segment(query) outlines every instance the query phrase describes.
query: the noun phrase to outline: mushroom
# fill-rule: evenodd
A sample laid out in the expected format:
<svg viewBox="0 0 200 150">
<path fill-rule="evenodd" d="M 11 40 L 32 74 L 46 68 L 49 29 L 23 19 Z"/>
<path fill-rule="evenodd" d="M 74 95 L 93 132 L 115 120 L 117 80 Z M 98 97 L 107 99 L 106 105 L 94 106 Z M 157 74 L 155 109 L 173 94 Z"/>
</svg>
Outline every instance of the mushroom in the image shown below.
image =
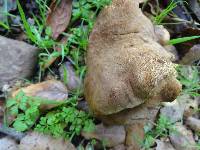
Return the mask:
<svg viewBox="0 0 200 150">
<path fill-rule="evenodd" d="M 96 116 L 103 120 L 104 123 L 111 124 L 116 124 L 131 125 L 141 121 L 144 122 L 155 117 L 158 111 L 158 107 L 161 101 L 173 101 L 179 94 L 181 90 L 181 85 L 176 78 L 176 71 L 174 65 L 171 61 L 171 54 L 168 53 L 158 41 L 163 41 L 158 39 L 163 36 L 156 37 L 156 35 L 154 26 L 150 20 L 144 15 L 139 7 L 140 0 L 136 1 L 130 0 L 113 0 L 112 4 L 103 9 L 98 16 L 92 32 L 89 39 L 89 45 L 86 58 L 87 72 L 84 85 L 85 87 L 85 96 L 91 110 Z"/>
</svg>

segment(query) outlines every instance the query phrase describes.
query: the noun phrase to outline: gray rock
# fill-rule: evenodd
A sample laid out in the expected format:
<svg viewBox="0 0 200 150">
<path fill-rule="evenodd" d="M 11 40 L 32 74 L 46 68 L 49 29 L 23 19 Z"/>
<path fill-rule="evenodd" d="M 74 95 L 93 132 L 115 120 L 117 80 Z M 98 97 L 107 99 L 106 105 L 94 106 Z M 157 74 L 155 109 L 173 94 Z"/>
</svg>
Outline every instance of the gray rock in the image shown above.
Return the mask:
<svg viewBox="0 0 200 150">
<path fill-rule="evenodd" d="M 184 111 L 184 109 L 185 108 L 181 107 L 180 102 L 179 104 L 177 100 L 174 101 L 170 103 L 166 103 L 166 106 L 161 109 L 160 111 L 161 115 L 166 117 L 169 118 L 170 118 L 170 120 L 172 123 L 182 120 Z"/>
<path fill-rule="evenodd" d="M 76 149 L 73 144 L 69 141 L 65 140 L 61 138 L 54 138 L 49 135 L 44 135 L 41 133 L 34 132 L 30 132 L 20 141 L 19 150 L 76 150 Z"/>
<path fill-rule="evenodd" d="M 162 140 L 156 140 L 156 142 L 157 146 L 156 146 L 155 150 L 175 150 L 173 147 L 170 142 L 160 141 Z"/>
<path fill-rule="evenodd" d="M 1 139 L 0 140 L 0 149 L 3 150 L 18 150 L 18 146 L 16 142 L 16 141 L 9 137 L 5 137 Z"/>
<path fill-rule="evenodd" d="M 30 77 L 32 74 L 34 70 L 35 65 L 37 61 L 37 59 L 38 49 L 35 47 L 28 44 L 24 42 L 19 41 L 6 38 L 2 36 L 0 36 L 0 89 L 2 88 L 4 84 L 13 84 L 17 79 L 26 78 Z"/>
<path fill-rule="evenodd" d="M 170 132 L 169 136 L 170 138 L 170 140 L 172 144 L 175 148 L 177 150 L 196 150 L 196 144 L 191 131 L 186 129 L 186 127 L 182 125 L 177 123 L 175 128 L 176 130 L 177 131 Z"/>
<path fill-rule="evenodd" d="M 183 119 L 183 117 L 188 117 L 190 116 L 195 112 L 193 111 L 198 109 L 198 104 L 197 99 L 193 99 L 193 98 L 186 94 L 183 95 L 179 96 L 177 99 L 170 103 L 170 102 L 164 104 L 164 106 L 161 110 L 161 115 L 168 117 L 173 123 L 179 121 Z"/>
</svg>

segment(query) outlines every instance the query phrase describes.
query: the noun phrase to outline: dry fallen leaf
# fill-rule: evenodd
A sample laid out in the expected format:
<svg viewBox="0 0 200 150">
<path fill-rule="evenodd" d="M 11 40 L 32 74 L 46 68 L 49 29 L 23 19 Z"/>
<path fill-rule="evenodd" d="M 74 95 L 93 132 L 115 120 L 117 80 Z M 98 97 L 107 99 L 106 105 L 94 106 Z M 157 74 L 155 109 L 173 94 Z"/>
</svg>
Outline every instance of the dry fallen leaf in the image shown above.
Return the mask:
<svg viewBox="0 0 200 150">
<path fill-rule="evenodd" d="M 54 1 L 51 3 L 50 8 L 51 11 L 49 13 L 47 17 L 46 24 L 46 25 L 51 27 L 52 31 L 52 35 L 53 39 L 57 39 L 60 34 L 66 29 L 69 23 L 71 18 L 72 4 L 72 0 L 62 0 L 58 3 Z"/>
<path fill-rule="evenodd" d="M 43 64 L 42 68 L 45 69 L 49 67 L 55 62 L 58 57 L 59 56 L 54 56 L 52 57 L 46 61 L 44 65 Z M 69 38 L 65 36 L 63 37 L 62 38 L 59 42 L 60 44 L 64 44 L 67 43 L 68 39 Z M 57 46 L 56 45 L 55 50 L 60 51 L 61 51 L 61 46 Z"/>
<path fill-rule="evenodd" d="M 75 74 L 75 71 L 71 63 L 70 62 L 66 62 L 59 68 L 59 72 L 61 77 L 61 81 L 62 81 L 66 84 L 67 88 L 71 91 L 74 91 L 78 89 L 81 91 L 82 91 L 82 83 L 80 77 Z"/>
</svg>

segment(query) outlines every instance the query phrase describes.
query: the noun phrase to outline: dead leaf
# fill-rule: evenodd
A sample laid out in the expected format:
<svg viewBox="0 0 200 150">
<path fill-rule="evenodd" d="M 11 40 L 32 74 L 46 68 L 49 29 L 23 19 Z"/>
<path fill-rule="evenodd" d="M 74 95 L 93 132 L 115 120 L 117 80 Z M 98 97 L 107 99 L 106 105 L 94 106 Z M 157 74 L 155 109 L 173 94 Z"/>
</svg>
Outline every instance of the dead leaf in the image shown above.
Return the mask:
<svg viewBox="0 0 200 150">
<path fill-rule="evenodd" d="M 59 68 L 60 78 L 61 76 L 61 81 L 63 81 L 69 90 L 74 91 L 78 89 L 81 91 L 82 91 L 82 87 L 83 87 L 80 77 L 75 74 L 75 71 L 71 63 L 70 62 L 66 62 Z"/>
<path fill-rule="evenodd" d="M 5 100 L 4 100 L 0 98 L 0 123 L 4 122 L 3 121 L 4 112 L 5 108 Z"/>
<path fill-rule="evenodd" d="M 53 56 L 55 57 L 52 57 L 46 61 L 42 67 L 44 69 L 48 68 L 50 66 L 57 60 L 58 56 Z M 64 38 L 63 36 L 59 43 L 62 44 L 63 44 L 67 43 L 68 37 L 64 36 Z M 60 51 L 61 51 L 61 46 L 57 46 L 56 45 L 55 50 Z"/>
<path fill-rule="evenodd" d="M 71 18 L 72 4 L 72 0 L 61 0 L 58 4 L 54 1 L 51 3 L 50 8 L 51 11 L 50 12 L 48 15 L 46 22 L 46 25 L 51 27 L 52 31 L 52 35 L 53 39 L 57 39 L 60 34 L 66 29 L 69 23 Z"/>
</svg>

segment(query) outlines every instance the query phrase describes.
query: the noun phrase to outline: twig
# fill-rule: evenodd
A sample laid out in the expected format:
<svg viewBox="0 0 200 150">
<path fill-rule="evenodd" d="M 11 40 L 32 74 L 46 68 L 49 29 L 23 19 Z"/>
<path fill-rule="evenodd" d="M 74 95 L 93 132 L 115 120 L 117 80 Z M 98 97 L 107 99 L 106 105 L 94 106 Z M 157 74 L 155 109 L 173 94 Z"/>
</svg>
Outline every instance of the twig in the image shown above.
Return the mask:
<svg viewBox="0 0 200 150">
<path fill-rule="evenodd" d="M 13 128 L 6 127 L 2 125 L 0 125 L 0 133 L 2 133 L 10 136 L 17 140 L 21 140 L 26 134 L 26 133 L 19 132 L 17 131 Z"/>
</svg>

